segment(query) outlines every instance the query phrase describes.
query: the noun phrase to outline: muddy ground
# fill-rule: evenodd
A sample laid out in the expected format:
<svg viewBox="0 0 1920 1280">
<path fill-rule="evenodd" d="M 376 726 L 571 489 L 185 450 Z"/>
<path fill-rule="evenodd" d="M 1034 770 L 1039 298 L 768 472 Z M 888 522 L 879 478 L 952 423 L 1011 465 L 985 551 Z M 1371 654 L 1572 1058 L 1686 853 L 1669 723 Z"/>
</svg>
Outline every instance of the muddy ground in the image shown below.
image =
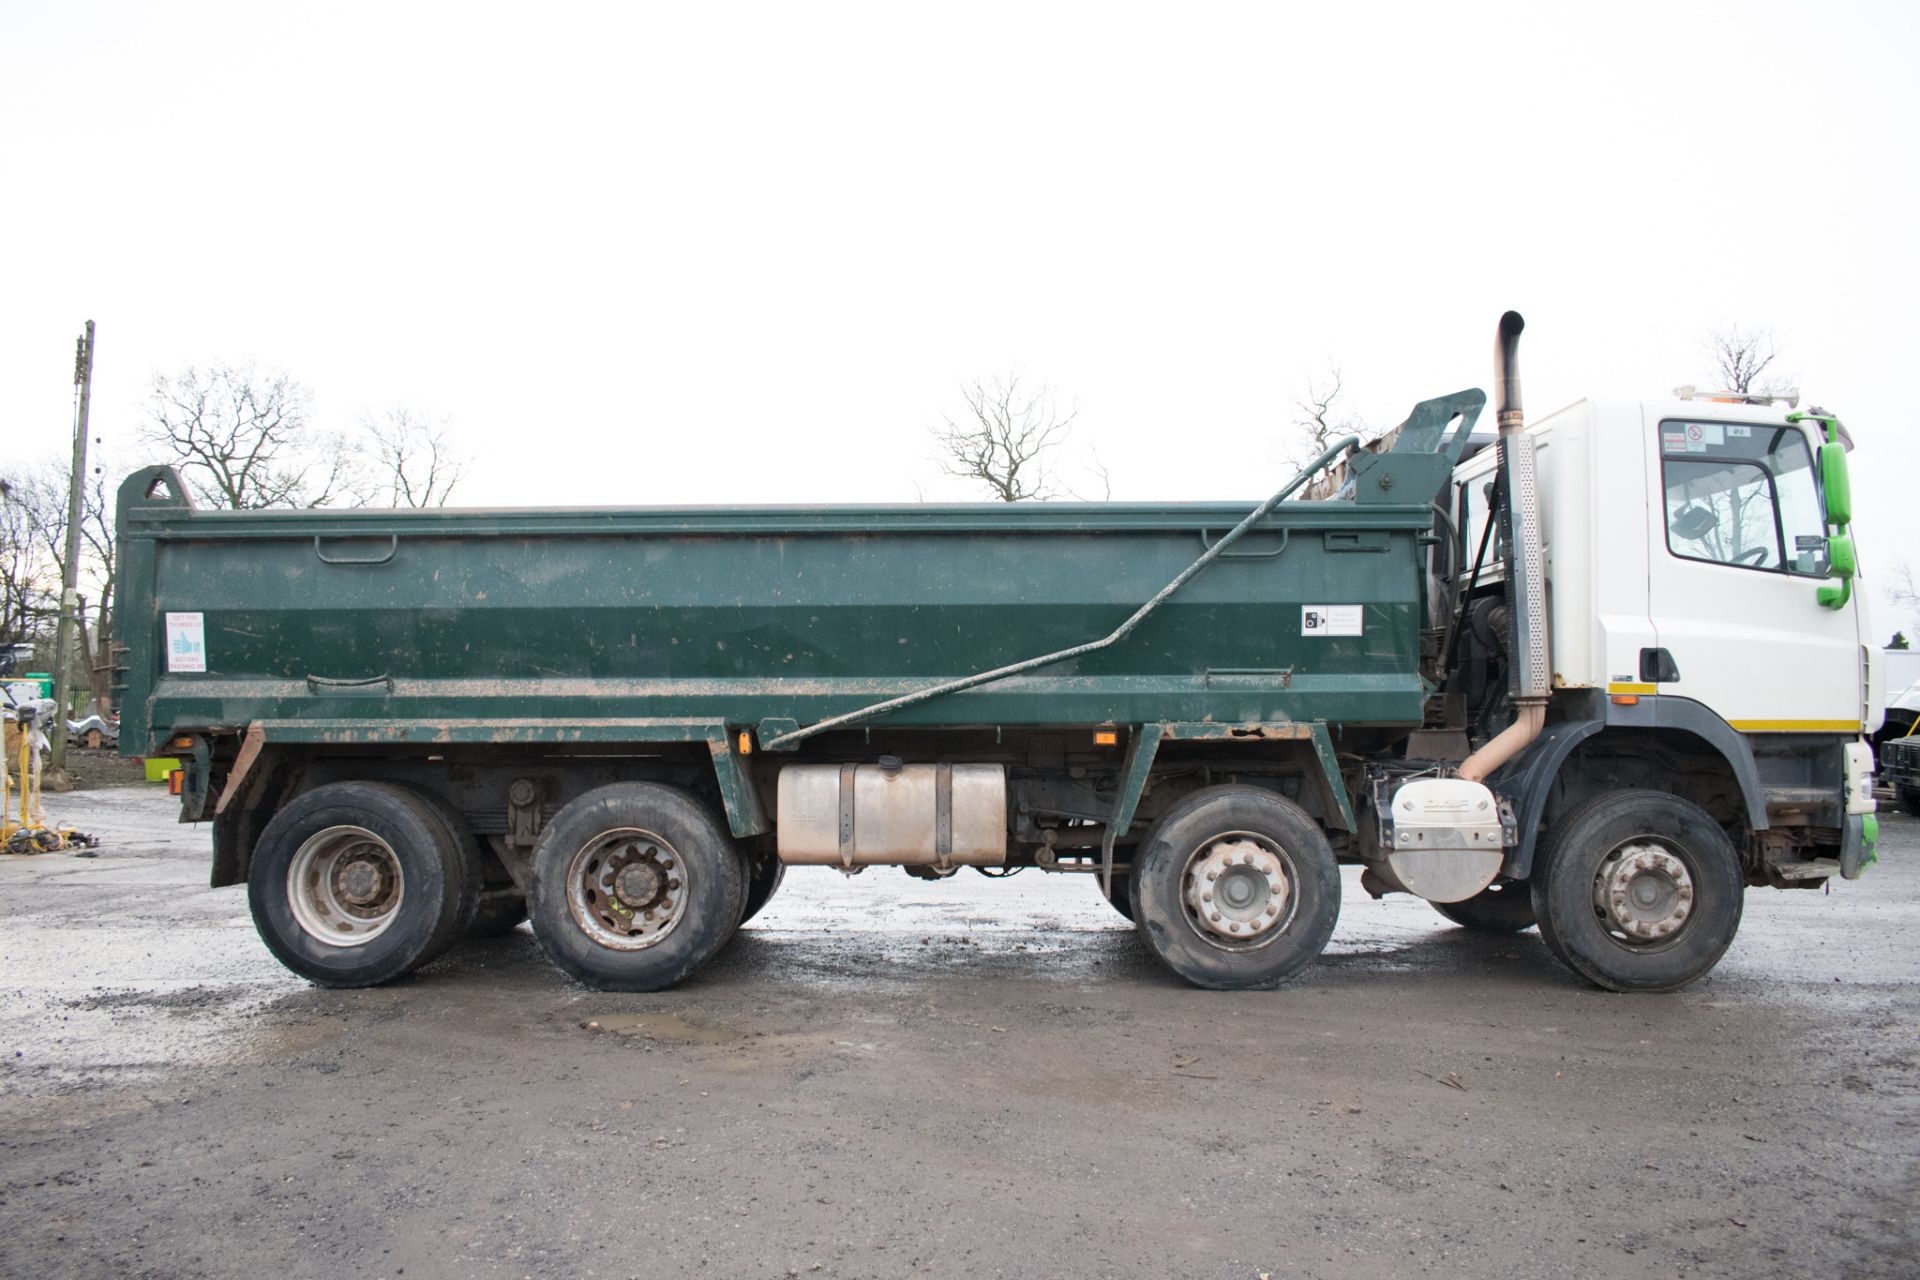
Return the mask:
<svg viewBox="0 0 1920 1280">
<path fill-rule="evenodd" d="M 800 873 L 712 966 L 678 992 L 604 996 L 571 984 L 543 962 L 531 933 L 459 948 L 403 985 L 365 992 L 318 991 L 279 969 L 253 935 L 241 889 L 207 890 L 208 835 L 172 824 L 166 797 L 143 787 L 49 797 L 48 808 L 109 840 L 100 858 L 0 859 L 0 1276 L 891 1277 L 1368 1277 L 1915 1276 L 1920 1239 L 1920 822 L 1888 818 L 1880 867 L 1829 894 L 1753 892 L 1741 938 L 1713 976 L 1671 997 L 1604 995 L 1559 970 L 1534 934 L 1491 940 L 1450 927 L 1422 903 L 1349 896 L 1332 949 L 1306 980 L 1274 994 L 1202 994 L 1165 974 L 1083 878 L 1023 876 L 923 884 L 892 871 Z"/>
</svg>

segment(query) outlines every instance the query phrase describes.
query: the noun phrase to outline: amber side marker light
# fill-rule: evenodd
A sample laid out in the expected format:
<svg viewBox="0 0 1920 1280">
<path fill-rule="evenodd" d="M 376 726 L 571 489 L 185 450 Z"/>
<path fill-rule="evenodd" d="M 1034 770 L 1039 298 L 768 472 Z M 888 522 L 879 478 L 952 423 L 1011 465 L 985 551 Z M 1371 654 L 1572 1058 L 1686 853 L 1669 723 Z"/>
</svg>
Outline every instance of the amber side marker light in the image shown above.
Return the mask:
<svg viewBox="0 0 1920 1280">
<path fill-rule="evenodd" d="M 750 755 L 753 750 L 753 744 L 750 732 L 743 730 L 738 735 L 738 752 L 742 755 Z"/>
<path fill-rule="evenodd" d="M 1094 735 L 1094 743 L 1098 746 L 1117 746 L 1118 734 L 1116 730 L 1095 730 Z"/>
<path fill-rule="evenodd" d="M 1611 702 L 1616 705 L 1628 706 L 1637 705 L 1639 698 L 1637 695 L 1611 695 Z"/>
<path fill-rule="evenodd" d="M 172 796 L 179 796 L 183 794 L 184 788 L 184 768 L 177 768 L 167 774 L 167 784 L 168 794 Z"/>
</svg>

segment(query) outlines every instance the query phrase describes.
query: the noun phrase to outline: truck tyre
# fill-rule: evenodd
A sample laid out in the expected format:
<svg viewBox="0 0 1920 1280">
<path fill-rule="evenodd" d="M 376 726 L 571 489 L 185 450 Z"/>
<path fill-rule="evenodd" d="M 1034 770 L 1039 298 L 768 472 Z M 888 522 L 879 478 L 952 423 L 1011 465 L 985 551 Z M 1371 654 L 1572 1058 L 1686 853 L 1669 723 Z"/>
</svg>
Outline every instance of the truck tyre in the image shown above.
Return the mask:
<svg viewBox="0 0 1920 1280">
<path fill-rule="evenodd" d="M 1900 807 L 1907 815 L 1920 816 L 1920 788 L 1901 786 L 1896 789 L 1897 799 Z"/>
<path fill-rule="evenodd" d="M 750 872 L 745 906 L 741 920 L 742 925 L 760 912 L 777 892 L 784 878 L 785 865 L 776 856 L 768 855 Z"/>
<path fill-rule="evenodd" d="M 1717 963 L 1737 932 L 1745 896 L 1738 853 L 1723 829 L 1700 807 L 1669 794 L 1640 790 L 1609 792 L 1579 805 L 1549 826 L 1531 882 L 1533 906 L 1544 941 L 1570 969 L 1597 985 L 1615 991 L 1670 991 L 1701 977 Z"/>
<path fill-rule="evenodd" d="M 454 939 L 487 939 L 505 935 L 528 917 L 523 896 L 513 890 L 513 879 L 486 843 L 476 836 L 464 813 L 441 795 L 422 786 L 403 782 L 392 784 L 414 795 L 421 803 L 431 808 L 452 834 L 467 863 L 466 888 L 469 899 L 463 904 L 460 927 L 455 931 Z"/>
<path fill-rule="evenodd" d="M 324 785 L 293 799 L 267 824 L 254 851 L 248 877 L 250 910 L 263 942 L 286 967 L 316 983 L 332 987 L 365 987 L 395 980 L 436 956 L 455 938 L 472 896 L 466 861 L 452 831 L 433 807 L 408 790 L 382 783 L 347 782 Z"/>
<path fill-rule="evenodd" d="M 744 916 L 749 879 L 746 863 L 723 825 L 707 807 L 676 788 L 656 783 L 630 782 L 599 787 L 566 804 L 547 825 L 535 845 L 528 903 L 535 933 L 551 961 L 576 978 L 605 990 L 656 991 L 675 985 L 727 943 Z"/>
<path fill-rule="evenodd" d="M 1332 934 L 1340 906 L 1340 877 L 1328 841 L 1314 820 L 1292 801 L 1259 788 L 1231 785 L 1204 789 L 1184 798 L 1162 817 L 1135 852 L 1132 886 L 1136 925 L 1150 948 L 1174 971 L 1196 985 L 1221 990 L 1271 988 L 1295 974 L 1318 957 Z"/>
<path fill-rule="evenodd" d="M 1450 903 L 1430 903 L 1436 911 L 1451 921 L 1471 931 L 1492 934 L 1514 934 L 1534 926 L 1536 919 L 1529 886 L 1524 883 L 1505 882 L 1496 884 L 1468 899 Z"/>
</svg>

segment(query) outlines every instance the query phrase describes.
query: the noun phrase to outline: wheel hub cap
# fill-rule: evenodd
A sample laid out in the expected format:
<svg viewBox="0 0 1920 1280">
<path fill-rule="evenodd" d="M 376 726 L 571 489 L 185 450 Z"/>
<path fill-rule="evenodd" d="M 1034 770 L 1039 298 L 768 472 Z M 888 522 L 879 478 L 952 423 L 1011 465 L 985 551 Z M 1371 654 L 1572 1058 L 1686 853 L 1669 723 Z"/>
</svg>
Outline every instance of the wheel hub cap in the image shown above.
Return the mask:
<svg viewBox="0 0 1920 1280">
<path fill-rule="evenodd" d="M 1236 836 L 1220 839 L 1207 848 L 1190 864 L 1185 885 L 1185 902 L 1200 928 L 1215 937 L 1241 943 L 1264 938 L 1287 919 L 1292 887 L 1284 864 L 1278 853 L 1251 837 Z"/>
<path fill-rule="evenodd" d="M 382 867 L 372 860 L 356 859 L 344 867 L 337 877 L 337 889 L 339 896 L 352 906 L 365 907 L 377 901 L 381 895 L 387 878 Z"/>
<path fill-rule="evenodd" d="M 356 826 L 336 826 L 319 831 L 302 843 L 288 866 L 286 899 L 297 923 L 306 934 L 329 946 L 346 947 L 364 944 L 386 930 L 396 917 L 404 897 L 404 883 L 399 861 L 391 846 L 377 834 Z"/>
<path fill-rule="evenodd" d="M 621 868 L 613 878 L 613 890 L 620 903 L 630 910 L 639 910 L 653 905 L 663 892 L 666 881 L 661 868 L 653 861 L 631 862 Z"/>
<path fill-rule="evenodd" d="M 674 847 L 656 834 L 635 829 L 609 831 L 588 842 L 573 858 L 568 875 L 568 906 L 575 921 L 596 944 L 618 950 L 638 950 L 657 944 L 679 924 L 685 913 L 689 897 L 684 864 Z"/>
<path fill-rule="evenodd" d="M 1683 861 L 1667 849 L 1652 843 L 1631 843 L 1616 850 L 1603 861 L 1594 880 L 1594 906 L 1609 928 L 1630 940 L 1643 943 L 1663 941 L 1677 932 L 1690 916 L 1695 898 L 1692 877 Z"/>
</svg>

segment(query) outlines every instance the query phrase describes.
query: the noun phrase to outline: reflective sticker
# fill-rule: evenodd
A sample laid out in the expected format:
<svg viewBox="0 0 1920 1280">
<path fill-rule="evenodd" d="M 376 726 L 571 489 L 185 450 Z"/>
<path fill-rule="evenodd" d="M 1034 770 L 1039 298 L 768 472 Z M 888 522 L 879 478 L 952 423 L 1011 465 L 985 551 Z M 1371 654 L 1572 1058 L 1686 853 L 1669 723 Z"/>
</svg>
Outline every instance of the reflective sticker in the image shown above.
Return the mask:
<svg viewBox="0 0 1920 1280">
<path fill-rule="evenodd" d="M 1308 605 L 1302 607 L 1302 637 L 1329 636 L 1363 636 L 1363 606 L 1357 605 L 1325 606 Z"/>
<path fill-rule="evenodd" d="M 1751 428 L 1747 426 L 1730 425 L 1725 429 L 1728 439 L 1746 439 L 1751 437 Z"/>
<path fill-rule="evenodd" d="M 165 614 L 167 669 L 169 673 L 202 672 L 207 671 L 203 613 L 197 612 L 169 612 Z"/>
</svg>

